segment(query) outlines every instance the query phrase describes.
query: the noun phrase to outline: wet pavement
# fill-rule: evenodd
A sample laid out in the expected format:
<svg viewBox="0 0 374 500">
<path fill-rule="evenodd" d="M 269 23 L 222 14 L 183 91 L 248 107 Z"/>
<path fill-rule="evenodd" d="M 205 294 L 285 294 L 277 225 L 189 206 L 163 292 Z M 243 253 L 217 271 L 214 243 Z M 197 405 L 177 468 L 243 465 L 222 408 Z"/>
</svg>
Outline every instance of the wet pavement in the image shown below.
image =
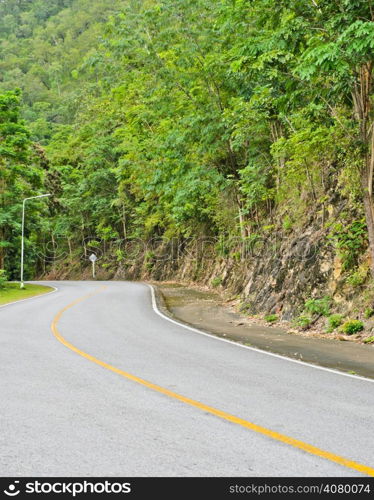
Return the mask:
<svg viewBox="0 0 374 500">
<path fill-rule="evenodd" d="M 245 316 L 235 312 L 225 305 L 218 293 L 197 290 L 177 284 L 163 283 L 157 283 L 158 297 L 159 306 L 172 317 L 209 333 L 250 346 L 306 362 L 374 379 L 374 345 L 365 345 L 337 340 L 303 336 L 289 333 L 285 330 L 277 327 L 270 327 L 254 324 Z"/>
</svg>

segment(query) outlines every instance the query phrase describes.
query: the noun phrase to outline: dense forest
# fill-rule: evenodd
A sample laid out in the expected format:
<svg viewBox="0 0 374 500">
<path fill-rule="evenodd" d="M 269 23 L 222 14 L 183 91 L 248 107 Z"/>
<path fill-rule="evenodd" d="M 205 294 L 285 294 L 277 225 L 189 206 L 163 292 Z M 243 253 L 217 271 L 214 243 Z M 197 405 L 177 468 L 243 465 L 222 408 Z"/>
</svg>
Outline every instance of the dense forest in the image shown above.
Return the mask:
<svg viewBox="0 0 374 500">
<path fill-rule="evenodd" d="M 51 267 L 79 261 L 88 244 L 106 253 L 103 267 L 126 265 L 126 252 L 118 242 L 132 239 L 189 241 L 202 237 L 216 239 L 215 250 L 222 258 L 241 259 L 244 250 L 269 235 L 282 233 L 286 238 L 312 221 L 339 258 L 345 282 L 352 287 L 370 283 L 374 272 L 374 216 L 373 193 L 374 148 L 373 77 L 374 49 L 374 3 L 370 0 L 117 0 L 0 0 L 0 265 L 12 279 L 18 279 L 22 198 L 45 192 L 53 194 L 49 200 L 29 201 L 27 217 L 26 268 L 28 278 L 46 275 Z M 148 250 L 144 263 L 149 269 L 151 254 Z"/>
</svg>

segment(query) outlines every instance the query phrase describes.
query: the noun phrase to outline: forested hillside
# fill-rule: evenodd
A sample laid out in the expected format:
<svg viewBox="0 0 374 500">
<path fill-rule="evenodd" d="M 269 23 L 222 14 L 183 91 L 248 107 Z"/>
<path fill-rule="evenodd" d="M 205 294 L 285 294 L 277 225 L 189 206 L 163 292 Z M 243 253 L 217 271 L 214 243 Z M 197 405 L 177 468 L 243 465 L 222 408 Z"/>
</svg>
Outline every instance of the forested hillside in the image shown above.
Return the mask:
<svg viewBox="0 0 374 500">
<path fill-rule="evenodd" d="M 0 183 L 1 264 L 13 279 L 19 275 L 20 215 L 22 197 L 42 192 L 52 192 L 50 201 L 31 202 L 27 235 L 27 276 L 44 275 L 69 276 L 69 272 L 83 273 L 85 265 L 82 257 L 90 247 L 103 254 L 100 271 L 108 276 L 146 276 L 195 279 L 228 288 L 242 297 L 248 308 L 266 313 L 302 308 L 305 301 L 313 299 L 372 307 L 372 277 L 374 273 L 374 221 L 373 198 L 374 142 L 373 119 L 374 7 L 372 0 L 186 0 L 182 2 L 171 0 L 0 0 Z M 192 265 L 157 258 L 157 248 L 171 255 L 173 238 L 196 263 Z M 196 242 L 202 238 L 209 240 L 213 258 L 208 264 L 197 265 Z M 136 238 L 144 242 L 145 252 L 138 252 L 138 261 L 130 260 L 126 244 Z"/>
</svg>

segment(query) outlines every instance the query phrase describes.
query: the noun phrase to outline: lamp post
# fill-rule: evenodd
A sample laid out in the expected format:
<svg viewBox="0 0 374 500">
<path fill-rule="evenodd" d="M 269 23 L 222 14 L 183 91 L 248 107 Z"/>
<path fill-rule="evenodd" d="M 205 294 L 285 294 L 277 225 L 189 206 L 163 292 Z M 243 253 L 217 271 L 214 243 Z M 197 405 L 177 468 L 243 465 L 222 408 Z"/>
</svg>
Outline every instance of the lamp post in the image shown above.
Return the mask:
<svg viewBox="0 0 374 500">
<path fill-rule="evenodd" d="M 21 249 L 21 267 L 20 284 L 20 288 L 23 289 L 24 287 L 23 275 L 24 269 L 24 235 L 25 217 L 25 213 L 26 201 L 33 199 L 42 198 L 51 196 L 51 194 L 44 194 L 42 195 L 34 196 L 26 198 L 23 200 L 22 213 L 22 228 Z"/>
</svg>

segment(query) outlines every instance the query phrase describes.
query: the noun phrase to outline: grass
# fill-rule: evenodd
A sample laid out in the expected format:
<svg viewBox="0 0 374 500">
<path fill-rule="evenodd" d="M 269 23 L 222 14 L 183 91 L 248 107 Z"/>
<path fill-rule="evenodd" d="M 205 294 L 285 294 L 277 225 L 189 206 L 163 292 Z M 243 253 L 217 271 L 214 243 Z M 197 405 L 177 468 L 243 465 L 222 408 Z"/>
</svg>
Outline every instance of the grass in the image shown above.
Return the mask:
<svg viewBox="0 0 374 500">
<path fill-rule="evenodd" d="M 370 344 L 374 343 L 374 336 L 371 336 L 367 338 L 362 341 L 366 344 Z"/>
<path fill-rule="evenodd" d="M 329 316 L 327 320 L 327 326 L 326 331 L 329 333 L 331 333 L 343 323 L 343 315 L 339 314 L 333 314 Z"/>
<path fill-rule="evenodd" d="M 310 317 L 302 315 L 297 318 L 294 319 L 292 323 L 295 325 L 293 326 L 299 327 L 303 329 L 307 329 L 310 325 L 312 321 Z"/>
<path fill-rule="evenodd" d="M 46 286 L 40 285 L 26 284 L 24 289 L 19 289 L 19 283 L 7 283 L 4 288 L 0 288 L 0 305 L 1 305 L 16 301 L 50 292 L 53 288 Z"/>
<path fill-rule="evenodd" d="M 220 277 L 215 277 L 211 280 L 211 284 L 213 287 L 217 287 L 222 284 L 222 278 Z"/>
<path fill-rule="evenodd" d="M 264 317 L 265 321 L 270 322 L 268 323 L 272 323 L 278 321 L 278 316 L 275 314 L 269 314 Z"/>
</svg>

